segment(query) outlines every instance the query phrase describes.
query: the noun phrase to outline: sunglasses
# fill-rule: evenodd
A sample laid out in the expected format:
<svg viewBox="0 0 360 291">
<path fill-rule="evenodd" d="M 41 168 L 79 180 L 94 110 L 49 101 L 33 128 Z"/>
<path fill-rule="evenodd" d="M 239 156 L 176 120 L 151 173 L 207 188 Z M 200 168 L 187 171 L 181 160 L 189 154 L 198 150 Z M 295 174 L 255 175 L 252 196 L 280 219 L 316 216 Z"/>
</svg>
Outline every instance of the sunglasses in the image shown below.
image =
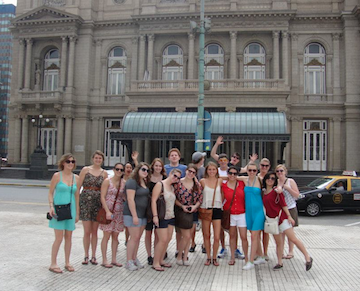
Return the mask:
<svg viewBox="0 0 360 291">
<path fill-rule="evenodd" d="M 277 173 L 282 172 L 284 172 L 284 170 L 282 169 L 278 170 L 276 170 Z"/>
<path fill-rule="evenodd" d="M 70 163 L 75 164 L 76 162 L 76 160 L 66 160 L 65 163 L 70 164 Z"/>
<path fill-rule="evenodd" d="M 174 175 L 172 176 L 178 180 L 180 180 L 181 177 L 176 175 Z"/>
<path fill-rule="evenodd" d="M 251 172 L 257 172 L 257 170 L 255 169 L 249 169 L 246 171 Z"/>
<path fill-rule="evenodd" d="M 226 158 L 221 158 L 217 161 L 222 162 L 226 162 L 229 160 Z"/>
<path fill-rule="evenodd" d="M 150 170 L 145 168 L 141 168 L 141 171 L 149 173 Z"/>
<path fill-rule="evenodd" d="M 234 176 L 238 174 L 237 172 L 228 172 L 228 175 L 234 175 Z"/>
<path fill-rule="evenodd" d="M 231 157 L 239 160 L 240 158 L 237 156 L 233 156 Z"/>
<path fill-rule="evenodd" d="M 195 175 L 196 173 L 196 171 L 188 170 L 187 169 L 188 172 Z"/>
<path fill-rule="evenodd" d="M 124 172 L 124 169 L 120 168 L 115 168 L 116 171 Z"/>
<path fill-rule="evenodd" d="M 261 167 L 269 167 L 271 165 L 264 164 L 260 164 Z"/>
<path fill-rule="evenodd" d="M 277 179 L 274 177 L 270 177 L 266 180 L 270 180 L 275 181 Z"/>
</svg>

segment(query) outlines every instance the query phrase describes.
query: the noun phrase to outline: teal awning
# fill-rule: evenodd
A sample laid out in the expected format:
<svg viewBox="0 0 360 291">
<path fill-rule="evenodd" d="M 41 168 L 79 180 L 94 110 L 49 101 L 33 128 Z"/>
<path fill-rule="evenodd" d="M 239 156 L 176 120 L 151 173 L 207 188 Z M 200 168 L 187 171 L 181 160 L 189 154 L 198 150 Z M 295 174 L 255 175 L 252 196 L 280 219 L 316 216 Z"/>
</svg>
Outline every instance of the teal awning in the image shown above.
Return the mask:
<svg viewBox="0 0 360 291">
<path fill-rule="evenodd" d="M 162 140 L 167 139 L 175 140 L 184 139 L 193 141 L 197 126 L 197 112 L 129 112 L 124 116 L 122 127 L 122 132 L 112 134 L 112 139 L 139 139 Z M 286 119 L 285 113 L 279 112 L 217 112 L 211 113 L 212 119 L 211 128 L 212 138 L 221 135 L 227 140 L 244 140 L 248 139 L 257 140 L 270 140 L 289 141 L 290 136 L 287 132 Z"/>
</svg>

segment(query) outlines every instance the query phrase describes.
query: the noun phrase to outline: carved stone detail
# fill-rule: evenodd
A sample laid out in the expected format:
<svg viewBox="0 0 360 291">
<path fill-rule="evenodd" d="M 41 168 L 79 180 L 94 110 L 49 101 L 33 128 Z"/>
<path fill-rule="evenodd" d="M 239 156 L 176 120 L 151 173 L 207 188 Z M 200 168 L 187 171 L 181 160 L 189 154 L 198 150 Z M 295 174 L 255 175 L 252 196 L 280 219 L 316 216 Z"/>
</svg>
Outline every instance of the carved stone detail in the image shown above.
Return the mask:
<svg viewBox="0 0 360 291">
<path fill-rule="evenodd" d="M 230 38 L 232 39 L 236 39 L 237 37 L 237 32 L 235 31 L 231 31 L 230 34 Z"/>
</svg>

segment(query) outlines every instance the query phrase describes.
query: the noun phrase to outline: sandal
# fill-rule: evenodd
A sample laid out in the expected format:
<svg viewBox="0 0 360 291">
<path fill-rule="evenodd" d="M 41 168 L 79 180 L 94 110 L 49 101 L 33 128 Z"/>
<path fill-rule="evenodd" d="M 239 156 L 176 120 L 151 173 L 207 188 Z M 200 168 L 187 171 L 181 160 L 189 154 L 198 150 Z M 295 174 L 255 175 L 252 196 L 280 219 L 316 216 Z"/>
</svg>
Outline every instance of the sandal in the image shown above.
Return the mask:
<svg viewBox="0 0 360 291">
<path fill-rule="evenodd" d="M 273 269 L 274 271 L 279 270 L 283 268 L 283 265 L 278 264 L 274 266 Z"/>
<path fill-rule="evenodd" d="M 114 266 L 110 264 L 101 264 L 102 267 L 107 268 L 111 268 Z"/>
<path fill-rule="evenodd" d="M 235 265 L 235 260 L 231 259 L 228 263 L 228 265 L 232 265 L 230 266 Z"/>
<path fill-rule="evenodd" d="M 73 266 L 69 265 L 64 267 L 66 268 L 65 269 L 70 272 L 74 272 L 75 270 Z"/>
<path fill-rule="evenodd" d="M 205 266 L 209 266 L 211 264 L 211 260 L 209 257 L 204 264 Z"/>
<path fill-rule="evenodd" d="M 59 274 L 63 273 L 63 272 L 59 267 L 51 268 L 50 266 L 49 271 L 50 271 L 54 273 Z"/>
<path fill-rule="evenodd" d="M 290 259 L 294 258 L 294 255 L 288 254 L 288 255 L 281 257 L 284 259 Z"/>
<path fill-rule="evenodd" d="M 219 266 L 219 264 L 217 260 L 218 259 L 213 259 L 213 261 L 212 261 L 214 266 Z"/>
<path fill-rule="evenodd" d="M 83 263 L 82 261 L 82 265 L 88 265 L 89 261 L 89 257 L 85 257 Z"/>
<path fill-rule="evenodd" d="M 94 265 L 98 265 L 96 258 L 97 257 L 92 257 L 90 261 L 90 263 Z"/>
<path fill-rule="evenodd" d="M 152 270 L 153 269 L 160 272 L 164 271 L 164 269 L 160 266 L 161 267 L 156 267 L 152 266 Z"/>
<path fill-rule="evenodd" d="M 110 264 L 116 267 L 122 267 L 123 265 L 121 263 L 113 262 Z"/>
<path fill-rule="evenodd" d="M 162 266 L 160 267 L 166 268 L 170 268 L 173 266 L 170 264 L 165 263 L 160 265 Z"/>
</svg>

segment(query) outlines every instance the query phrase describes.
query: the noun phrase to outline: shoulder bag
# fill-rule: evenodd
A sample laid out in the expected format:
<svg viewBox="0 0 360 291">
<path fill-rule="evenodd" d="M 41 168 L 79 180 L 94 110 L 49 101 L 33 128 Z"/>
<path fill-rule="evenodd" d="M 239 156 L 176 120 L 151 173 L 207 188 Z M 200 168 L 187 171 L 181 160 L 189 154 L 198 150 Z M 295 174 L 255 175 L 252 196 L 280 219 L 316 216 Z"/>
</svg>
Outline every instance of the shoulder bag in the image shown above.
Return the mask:
<svg viewBox="0 0 360 291">
<path fill-rule="evenodd" d="M 214 189 L 214 191 L 212 204 L 212 208 L 207 208 L 209 209 L 204 208 L 200 208 L 198 209 L 199 215 L 199 219 L 206 221 L 210 221 L 211 223 L 212 219 L 213 209 L 214 205 L 214 201 L 217 187 L 218 187 L 218 178 Z"/>
<path fill-rule="evenodd" d="M 157 206 L 157 211 L 159 220 L 164 220 L 165 218 L 166 208 L 166 204 L 163 192 L 164 192 L 164 187 L 162 181 L 161 183 L 161 188 L 162 186 L 161 192 L 156 202 Z M 153 217 L 152 209 L 151 207 L 152 199 L 151 195 L 149 195 L 148 200 L 147 213 L 147 219 L 149 222 L 152 221 Z"/>
<path fill-rule="evenodd" d="M 55 212 L 57 216 L 56 220 L 60 221 L 72 219 L 71 210 L 72 189 L 73 188 L 74 174 L 73 174 L 71 186 L 70 195 L 70 203 L 61 205 L 55 205 L 54 203 Z"/>
<path fill-rule="evenodd" d="M 106 212 L 104 208 L 102 207 L 101 207 L 98 212 L 96 217 L 96 221 L 100 223 L 101 224 L 109 224 L 113 221 L 111 220 L 106 219 Z M 115 199 L 111 213 L 112 211 L 112 214 L 115 208 L 115 204 L 116 206 L 118 196 L 120 191 L 121 185 L 121 180 L 120 180 L 118 189 L 117 194 L 115 198 Z"/>
<path fill-rule="evenodd" d="M 282 208 L 280 211 L 278 215 L 274 218 L 270 218 L 266 215 L 266 211 L 265 207 L 263 207 L 264 209 L 265 219 L 264 228 L 264 232 L 275 235 L 277 235 L 280 233 L 279 226 L 279 220 L 282 212 Z M 278 200 L 279 193 L 277 193 L 277 197 L 275 201 Z"/>
<path fill-rule="evenodd" d="M 227 210 L 223 210 L 221 222 L 222 228 L 226 230 L 230 229 L 230 220 L 231 210 L 235 195 L 238 183 L 236 181 L 235 188 L 233 194 L 232 200 L 230 206 Z"/>
</svg>

